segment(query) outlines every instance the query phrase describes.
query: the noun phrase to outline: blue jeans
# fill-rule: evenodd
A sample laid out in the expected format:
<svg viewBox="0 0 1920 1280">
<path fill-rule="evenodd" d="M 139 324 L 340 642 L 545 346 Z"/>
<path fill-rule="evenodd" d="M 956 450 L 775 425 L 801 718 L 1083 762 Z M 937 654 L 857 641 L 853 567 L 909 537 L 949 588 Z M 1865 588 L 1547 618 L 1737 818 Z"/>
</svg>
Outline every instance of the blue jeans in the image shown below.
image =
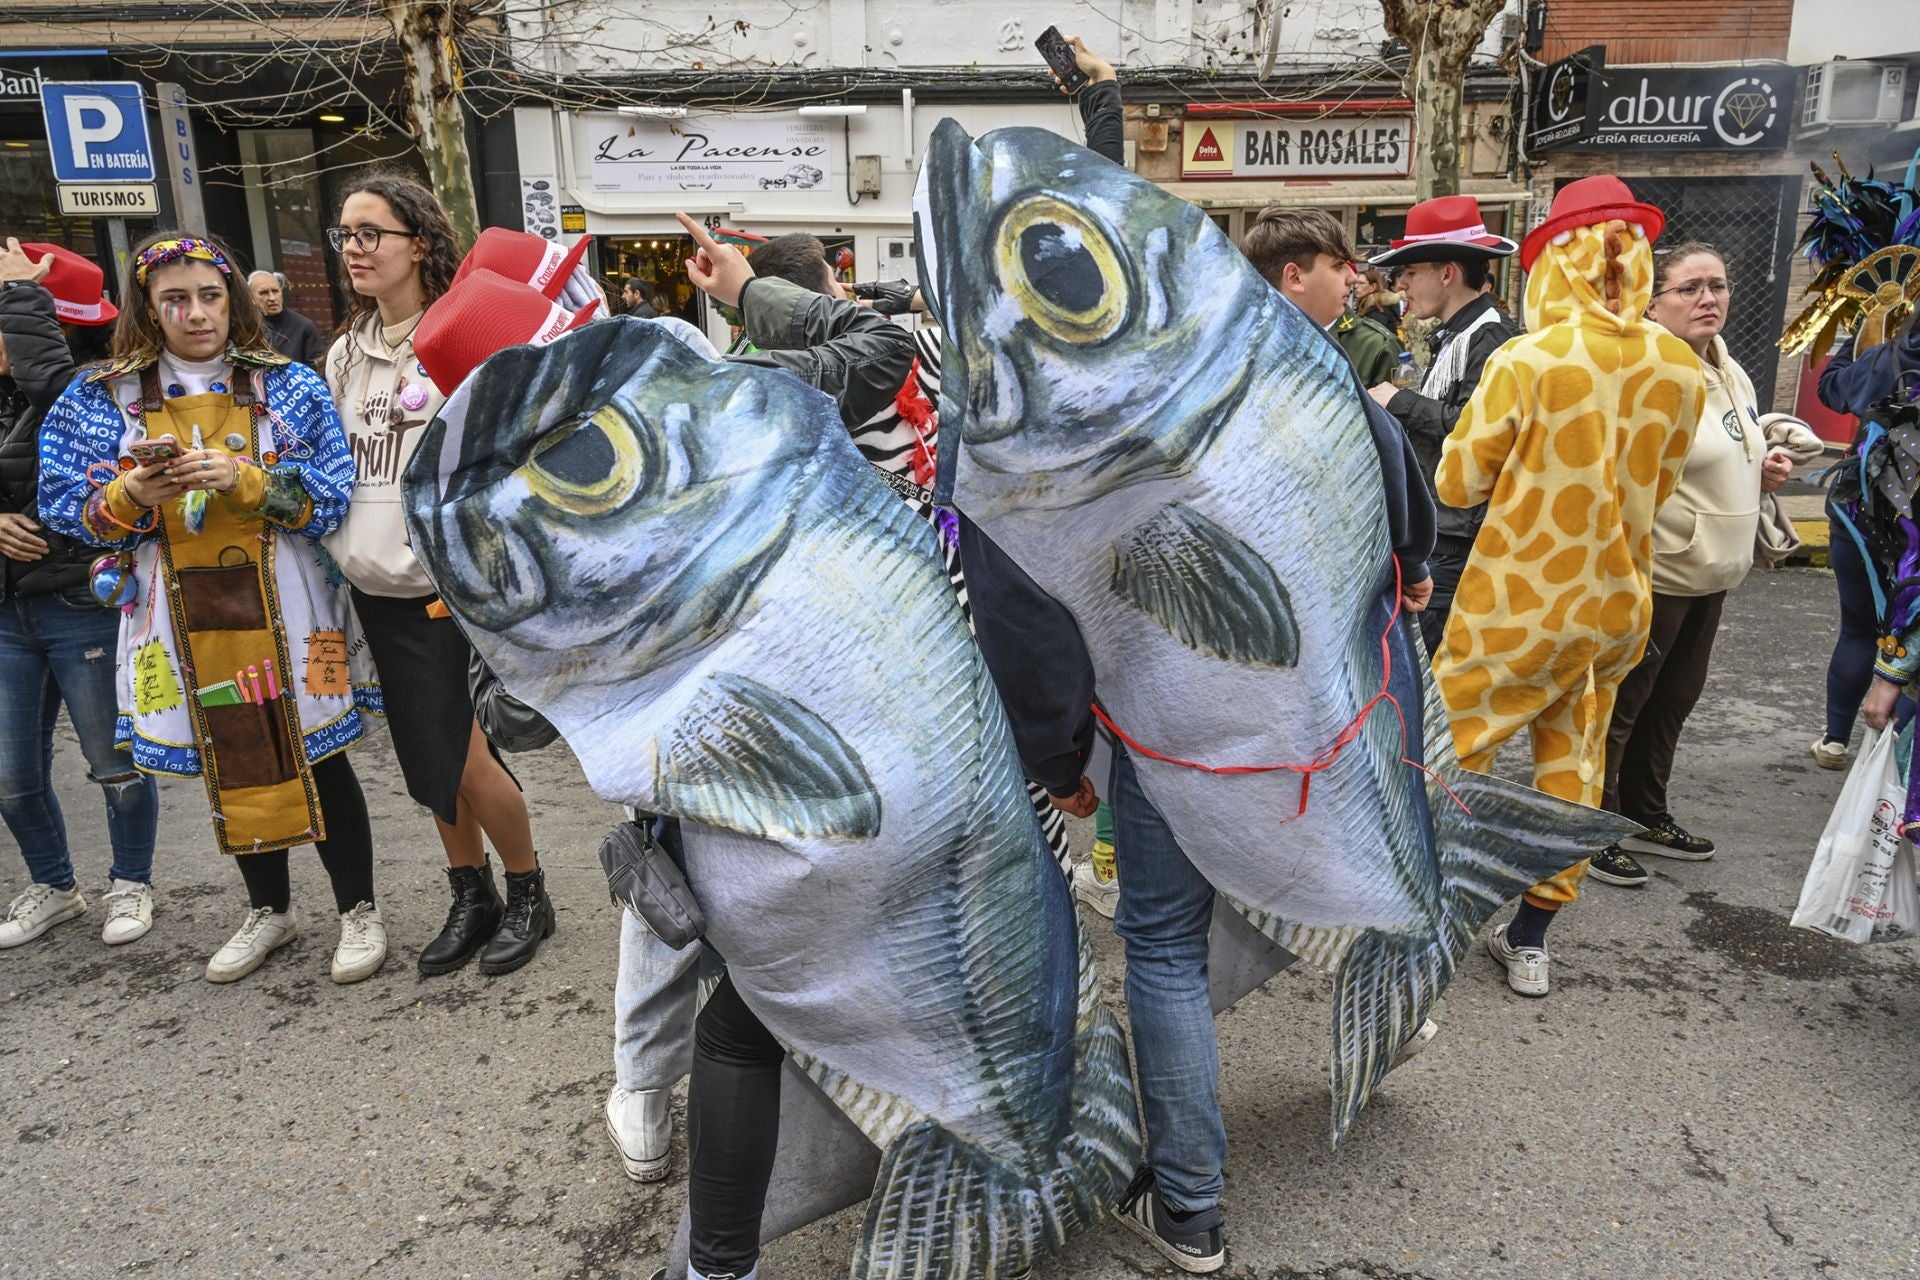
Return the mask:
<svg viewBox="0 0 1920 1280">
<path fill-rule="evenodd" d="M 1108 793 L 1113 812 L 1120 891 L 1114 926 L 1126 946 L 1126 993 L 1147 1138 L 1147 1158 L 1166 1206 L 1183 1214 L 1215 1209 L 1222 1195 L 1226 1137 L 1217 1097 L 1219 1058 L 1209 991 L 1208 944 L 1215 890 L 1179 847 L 1165 823 L 1141 789 L 1129 754 L 1115 747 Z M 1206 1229 L 1216 1221 L 1211 1216 L 1183 1225 L 1188 1230 Z"/>
<path fill-rule="evenodd" d="M 111 878 L 143 882 L 151 880 L 158 812 L 157 786 L 152 778 L 135 772 L 130 755 L 113 747 L 117 717 L 116 668 L 120 614 L 99 606 L 83 586 L 60 593 L 0 601 L 0 816 L 19 844 L 33 882 L 65 889 L 76 883 L 62 811 L 52 786 L 54 730 L 63 700 L 88 765 L 89 778 L 103 787 L 113 857 Z"/>
</svg>

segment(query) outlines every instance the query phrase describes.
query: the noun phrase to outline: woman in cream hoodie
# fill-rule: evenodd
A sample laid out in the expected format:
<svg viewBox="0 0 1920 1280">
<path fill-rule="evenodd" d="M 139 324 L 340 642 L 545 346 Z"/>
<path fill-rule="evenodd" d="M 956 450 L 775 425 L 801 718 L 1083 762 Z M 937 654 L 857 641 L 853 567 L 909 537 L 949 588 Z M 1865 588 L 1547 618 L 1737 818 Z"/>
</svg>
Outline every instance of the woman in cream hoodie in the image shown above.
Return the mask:
<svg viewBox="0 0 1920 1280">
<path fill-rule="evenodd" d="M 1729 353 L 1722 336 L 1731 291 L 1725 261 L 1712 245 L 1689 241 L 1657 256 L 1649 317 L 1693 347 L 1706 375 L 1707 403 L 1676 489 L 1659 510 L 1653 532 L 1653 614 L 1647 655 L 1621 685 L 1609 731 L 1604 806 L 1644 825 L 1641 835 L 1622 842 L 1626 849 L 1697 862 L 1712 857 L 1713 844 L 1682 829 L 1667 809 L 1667 789 L 1680 731 L 1703 689 L 1726 592 L 1741 584 L 1753 564 L 1763 496 L 1784 485 L 1794 466 L 1820 456 L 1821 444 L 1805 424 L 1784 415 L 1759 416 L 1750 379 Z M 1649 874 L 1619 845 L 1594 858 L 1590 874 L 1602 882 L 1630 886 L 1644 884 Z"/>
<path fill-rule="evenodd" d="M 529 961 L 555 923 L 534 849 L 525 799 L 475 721 L 468 681 L 470 649 L 461 631 L 438 602 L 432 583 L 412 553 L 402 515 L 400 478 L 424 430 L 445 400 L 413 353 L 412 337 L 428 306 L 451 287 L 459 256 L 449 218 L 431 191 L 408 175 L 376 172 L 351 183 L 328 242 L 342 258 L 354 292 L 347 328 L 327 354 L 326 377 L 350 439 L 356 474 L 353 502 L 341 527 L 324 542 L 347 580 L 371 656 L 380 672 L 386 715 L 409 795 L 433 811 L 449 864 L 452 904 L 444 930 L 421 951 L 417 966 L 424 976 L 451 972 L 477 956 L 482 973 L 505 973 Z M 500 855 L 506 874 L 505 902 L 496 890 L 482 835 Z"/>
</svg>

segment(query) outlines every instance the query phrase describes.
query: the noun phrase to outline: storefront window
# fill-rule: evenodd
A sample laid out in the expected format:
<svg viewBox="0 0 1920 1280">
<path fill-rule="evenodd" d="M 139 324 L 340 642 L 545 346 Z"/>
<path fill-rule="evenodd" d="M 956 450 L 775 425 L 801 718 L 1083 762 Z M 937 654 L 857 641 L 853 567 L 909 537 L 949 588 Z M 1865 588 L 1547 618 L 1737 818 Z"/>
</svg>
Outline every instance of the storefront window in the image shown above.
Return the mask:
<svg viewBox="0 0 1920 1280">
<path fill-rule="evenodd" d="M 305 129 L 242 130 L 239 153 L 248 173 L 247 196 L 254 237 L 253 258 L 258 268 L 281 272 L 290 283 L 285 305 L 313 321 L 324 334 L 337 324 L 325 253 L 324 229 L 327 224 L 312 158 L 315 150 L 314 133 Z"/>
<path fill-rule="evenodd" d="M 96 243 L 93 219 L 68 219 L 59 212 L 56 185 L 45 140 L 10 139 L 0 144 L 0 230 L 24 241 L 58 244 L 104 264 L 106 259 L 106 245 Z M 143 232 L 130 228 L 130 238 L 136 238 Z"/>
</svg>

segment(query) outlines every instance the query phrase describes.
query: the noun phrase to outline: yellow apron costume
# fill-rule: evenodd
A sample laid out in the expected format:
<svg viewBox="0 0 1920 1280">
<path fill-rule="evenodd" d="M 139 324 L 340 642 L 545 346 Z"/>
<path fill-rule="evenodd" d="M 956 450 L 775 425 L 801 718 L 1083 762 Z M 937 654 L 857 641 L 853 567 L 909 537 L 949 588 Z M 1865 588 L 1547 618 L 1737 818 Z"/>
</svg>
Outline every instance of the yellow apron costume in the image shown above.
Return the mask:
<svg viewBox="0 0 1920 1280">
<path fill-rule="evenodd" d="M 1491 504 L 1462 577 L 1435 670 L 1463 767 L 1488 773 L 1500 746 L 1524 728 L 1531 731 L 1536 788 L 1595 807 L 1602 797 L 1606 735 L 1617 687 L 1644 652 L 1651 615 L 1651 537 L 1656 509 L 1674 489 L 1705 401 L 1704 378 L 1689 346 L 1643 318 L 1650 298 L 1653 266 L 1649 235 L 1623 220 L 1604 218 L 1554 234 L 1530 268 L 1526 297 L 1528 332 L 1497 351 L 1444 447 L 1435 485 L 1439 500 L 1456 507 Z M 1549 910 L 1574 900 L 1588 864 L 1583 862 L 1528 892 L 1527 901 Z"/>
<path fill-rule="evenodd" d="M 229 352 L 230 371 L 207 391 L 164 398 L 153 362 L 119 361 L 77 381 L 47 415 L 41 438 L 41 512 L 49 528 L 125 553 L 138 588 L 120 629 L 118 742 L 143 772 L 203 777 L 221 850 L 236 854 L 290 847 L 320 839 L 325 829 L 310 766 L 363 736 L 381 705 L 367 658 L 352 653 L 355 638 L 344 587 L 327 582 L 313 538 L 337 526 L 351 494 L 352 460 L 338 419 L 318 375 L 269 353 Z M 122 477 L 131 443 L 163 436 L 247 460 L 231 493 L 207 495 L 200 531 L 189 527 L 182 498 L 149 511 L 130 500 Z"/>
</svg>

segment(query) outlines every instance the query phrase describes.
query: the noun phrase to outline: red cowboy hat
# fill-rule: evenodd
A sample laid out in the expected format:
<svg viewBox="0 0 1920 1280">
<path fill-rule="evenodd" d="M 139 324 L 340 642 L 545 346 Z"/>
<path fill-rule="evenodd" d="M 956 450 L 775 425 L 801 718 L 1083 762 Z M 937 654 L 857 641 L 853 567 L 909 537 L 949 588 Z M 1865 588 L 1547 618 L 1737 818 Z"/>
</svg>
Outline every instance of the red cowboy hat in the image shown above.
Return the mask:
<svg viewBox="0 0 1920 1280">
<path fill-rule="evenodd" d="M 484 229 L 456 273 L 455 280 L 459 281 L 479 270 L 489 270 L 507 279 L 528 284 L 549 299 L 557 298 L 578 266 L 592 238 L 585 235 L 569 249 L 532 234 L 498 227 Z"/>
<path fill-rule="evenodd" d="M 413 337 L 414 354 L 436 387 L 449 395 L 473 370 L 498 351 L 517 345 L 543 346 L 589 320 L 598 303 L 592 303 L 578 313 L 568 312 L 530 286 L 481 268 L 461 279 L 428 309 Z"/>
<path fill-rule="evenodd" d="M 1511 255 L 1518 248 L 1512 240 L 1488 232 L 1476 200 L 1470 196 L 1443 196 L 1420 202 L 1408 211 L 1404 238 L 1392 239 L 1390 251 L 1370 259 L 1370 266 L 1395 267 L 1421 262 L 1475 260 L 1490 260 Z"/>
<path fill-rule="evenodd" d="M 1657 240 L 1664 226 L 1665 214 L 1653 206 L 1636 201 L 1628 185 L 1614 175 L 1597 175 L 1570 182 L 1556 193 L 1545 222 L 1526 235 L 1522 243 L 1520 258 L 1523 269 L 1531 271 L 1533 263 L 1545 246 L 1562 232 L 1615 220 L 1640 224 L 1650 245 Z"/>
<path fill-rule="evenodd" d="M 41 285 L 53 296 L 56 315 L 60 321 L 88 327 L 104 326 L 114 322 L 118 315 L 117 308 L 104 298 L 104 272 L 92 260 L 58 245 L 43 243 L 23 243 L 20 248 L 36 263 L 51 255 L 55 261 Z"/>
</svg>

